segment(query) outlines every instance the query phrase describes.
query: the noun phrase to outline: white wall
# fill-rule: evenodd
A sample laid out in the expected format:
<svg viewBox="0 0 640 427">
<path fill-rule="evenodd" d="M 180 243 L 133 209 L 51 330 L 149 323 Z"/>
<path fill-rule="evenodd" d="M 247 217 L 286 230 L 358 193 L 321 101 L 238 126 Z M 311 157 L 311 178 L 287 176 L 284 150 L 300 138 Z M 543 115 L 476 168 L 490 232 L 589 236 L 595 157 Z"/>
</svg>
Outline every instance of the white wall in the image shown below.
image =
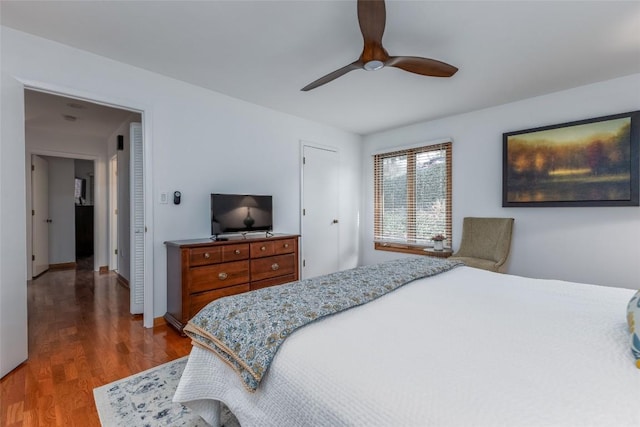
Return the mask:
<svg viewBox="0 0 640 427">
<path fill-rule="evenodd" d="M 558 208 L 502 208 L 502 133 L 636 110 L 640 109 L 640 74 L 629 76 L 469 113 L 418 124 L 367 136 L 363 148 L 363 177 L 365 199 L 362 238 L 362 264 L 368 264 L 401 255 L 373 250 L 373 169 L 371 153 L 381 148 L 399 146 L 446 137 L 453 138 L 453 221 L 454 249 L 460 242 L 462 218 L 466 216 L 495 216 L 516 218 L 508 273 L 540 278 L 553 278 L 612 286 L 635 288 L 639 287 L 640 269 L 640 207 Z"/>
<path fill-rule="evenodd" d="M 155 317 L 161 317 L 166 309 L 166 254 L 163 242 L 167 240 L 209 236 L 209 193 L 216 191 L 272 194 L 274 198 L 274 231 L 296 233 L 300 231 L 300 139 L 336 147 L 340 150 L 341 208 L 340 253 L 344 268 L 356 265 L 359 239 L 358 220 L 360 204 L 360 136 L 254 105 L 137 68 L 7 28 L 1 26 L 2 84 L 0 92 L 2 111 L 2 199 L 1 210 L 2 250 L 0 259 L 2 311 L 0 320 L 3 363 L 5 354 L 4 343 L 18 337 L 20 331 L 6 334 L 8 314 L 17 310 L 3 310 L 12 301 L 24 308 L 26 275 L 25 258 L 26 226 L 24 120 L 24 103 L 21 81 L 37 87 L 53 88 L 65 93 L 144 111 L 145 135 L 151 148 L 146 154 L 151 175 L 154 203 L 146 208 L 154 214 L 150 230 L 153 242 L 153 312 Z M 158 192 L 182 190 L 182 205 L 158 204 Z M 101 158 L 96 164 L 96 178 L 108 169 Z M 18 177 L 6 191 L 5 177 Z M 96 201 L 100 200 L 99 191 L 106 181 L 96 185 Z M 26 323 L 21 316 L 16 325 L 23 330 Z"/>
<path fill-rule="evenodd" d="M 45 157 L 49 165 L 48 173 L 49 177 L 49 218 L 53 219 L 49 227 L 49 263 L 54 264 L 76 262 L 75 245 L 75 224 L 74 173 L 74 160 L 69 158 Z"/>
</svg>

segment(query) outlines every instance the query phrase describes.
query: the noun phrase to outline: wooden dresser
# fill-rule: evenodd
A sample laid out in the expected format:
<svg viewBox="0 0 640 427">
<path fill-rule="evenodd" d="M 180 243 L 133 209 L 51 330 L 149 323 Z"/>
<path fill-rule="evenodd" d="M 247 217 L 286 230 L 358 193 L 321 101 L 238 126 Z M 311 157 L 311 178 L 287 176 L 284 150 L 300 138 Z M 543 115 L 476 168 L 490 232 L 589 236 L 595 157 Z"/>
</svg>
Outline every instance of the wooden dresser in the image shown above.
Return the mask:
<svg viewBox="0 0 640 427">
<path fill-rule="evenodd" d="M 193 316 L 208 303 L 218 298 L 298 280 L 298 235 L 274 235 L 270 237 L 234 237 L 224 241 L 213 241 L 209 239 L 169 241 L 165 242 L 167 249 L 167 310 L 164 319 L 182 333 L 182 329 Z"/>
</svg>

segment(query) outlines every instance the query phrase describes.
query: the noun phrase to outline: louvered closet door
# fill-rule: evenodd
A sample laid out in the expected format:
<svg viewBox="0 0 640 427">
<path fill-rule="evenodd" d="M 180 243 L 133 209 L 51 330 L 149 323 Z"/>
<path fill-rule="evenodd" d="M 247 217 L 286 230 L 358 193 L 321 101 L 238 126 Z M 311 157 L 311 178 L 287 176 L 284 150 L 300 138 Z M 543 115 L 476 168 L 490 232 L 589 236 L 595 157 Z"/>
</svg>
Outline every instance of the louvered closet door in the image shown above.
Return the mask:
<svg viewBox="0 0 640 427">
<path fill-rule="evenodd" d="M 130 313 L 137 314 L 143 313 L 144 303 L 144 245 L 145 241 L 144 204 L 144 176 L 143 172 L 144 158 L 142 131 L 141 123 L 131 123 L 130 128 L 131 161 L 130 166 L 131 171 L 130 176 L 130 185 L 132 205 L 131 208 L 131 258 L 130 281 Z"/>
</svg>

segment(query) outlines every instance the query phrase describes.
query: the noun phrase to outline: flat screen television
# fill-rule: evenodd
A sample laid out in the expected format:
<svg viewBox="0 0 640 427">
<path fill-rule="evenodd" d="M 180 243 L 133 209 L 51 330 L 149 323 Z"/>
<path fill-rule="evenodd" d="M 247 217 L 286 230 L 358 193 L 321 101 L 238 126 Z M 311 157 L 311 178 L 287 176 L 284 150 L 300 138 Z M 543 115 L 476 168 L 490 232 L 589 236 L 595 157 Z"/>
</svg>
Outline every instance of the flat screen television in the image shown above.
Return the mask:
<svg viewBox="0 0 640 427">
<path fill-rule="evenodd" d="M 261 231 L 268 232 L 272 231 L 273 227 L 272 212 L 272 196 L 268 195 L 249 195 L 213 193 L 211 196 L 211 235 L 216 236 L 227 233 L 240 233 Z"/>
</svg>

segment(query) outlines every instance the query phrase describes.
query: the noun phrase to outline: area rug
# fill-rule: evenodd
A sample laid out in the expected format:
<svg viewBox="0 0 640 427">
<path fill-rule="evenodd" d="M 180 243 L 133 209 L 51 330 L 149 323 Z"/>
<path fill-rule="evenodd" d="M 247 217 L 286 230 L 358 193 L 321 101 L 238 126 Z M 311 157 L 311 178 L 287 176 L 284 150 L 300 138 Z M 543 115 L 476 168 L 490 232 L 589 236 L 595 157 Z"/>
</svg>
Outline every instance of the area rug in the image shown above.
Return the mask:
<svg viewBox="0 0 640 427">
<path fill-rule="evenodd" d="M 187 427 L 204 427 L 208 425 L 198 416 L 185 406 L 171 402 L 187 360 L 187 356 L 148 370 L 94 389 L 94 397 L 101 424 L 106 427 L 118 426 L 127 427 L 141 426 L 148 427 L 172 426 Z M 221 422 L 224 427 L 240 427 L 237 420 L 223 403 L 222 408 Z"/>
</svg>

